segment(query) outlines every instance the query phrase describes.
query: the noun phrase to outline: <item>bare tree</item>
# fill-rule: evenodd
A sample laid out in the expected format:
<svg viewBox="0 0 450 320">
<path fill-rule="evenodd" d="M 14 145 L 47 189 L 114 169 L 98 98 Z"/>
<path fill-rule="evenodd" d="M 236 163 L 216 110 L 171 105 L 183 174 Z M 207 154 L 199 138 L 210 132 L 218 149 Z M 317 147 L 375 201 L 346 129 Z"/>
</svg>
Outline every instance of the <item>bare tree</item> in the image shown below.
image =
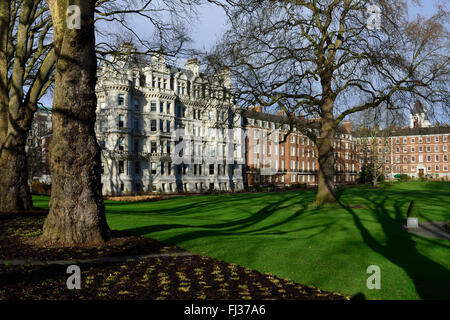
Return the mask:
<svg viewBox="0 0 450 320">
<path fill-rule="evenodd" d="M 54 68 L 55 56 L 51 43 L 48 38 L 51 33 L 51 21 L 47 6 L 43 0 L 13 0 L 11 1 L 2 1 L 0 12 L 1 47 L 0 52 L 0 72 L 1 76 L 0 93 L 0 211 L 13 211 L 28 210 L 32 208 L 31 195 L 27 183 L 28 175 L 25 149 L 27 134 L 30 128 L 37 103 L 52 82 L 52 73 Z"/>
<path fill-rule="evenodd" d="M 155 51 L 159 49 L 146 42 L 133 32 L 124 15 L 135 14 L 145 17 L 163 36 L 167 26 L 158 20 L 168 16 L 158 16 L 158 12 L 165 12 L 169 15 L 181 12 L 185 8 L 175 5 L 178 1 L 113 1 L 75 0 L 70 2 L 74 13 L 69 8 L 69 0 L 47 0 L 51 13 L 54 29 L 53 43 L 56 55 L 55 83 L 53 105 L 53 135 L 50 147 L 50 157 L 52 181 L 52 190 L 50 204 L 50 212 L 44 224 L 41 241 L 66 245 L 80 245 L 101 244 L 110 238 L 110 231 L 106 222 L 104 205 L 101 189 L 101 151 L 96 139 L 95 128 L 97 98 L 95 93 L 97 70 L 95 20 L 104 18 L 110 23 L 116 21 L 123 27 L 131 32 L 131 38 L 140 43 L 140 48 L 132 53 L 115 49 L 111 51 L 99 49 L 101 55 L 113 54 L 129 55 L 146 54 L 151 50 Z M 75 9 L 79 10 L 80 25 L 72 29 L 68 21 L 68 14 L 77 14 Z M 175 47 L 175 51 L 188 39 L 182 36 Z M 180 3 L 193 5 L 201 2 L 193 0 Z M 126 10 L 121 9 L 125 4 L 129 5 Z M 175 17 L 171 22 L 177 26 Z M 110 65 L 113 65 L 116 60 L 112 59 Z M 176 36 L 181 34 L 173 30 Z M 102 62 L 108 61 L 101 57 Z M 117 7 L 111 7 L 115 2 Z"/>
<path fill-rule="evenodd" d="M 361 173 L 364 179 L 369 179 L 373 187 L 377 187 L 378 181 L 382 175 L 388 173 L 385 169 L 387 165 L 391 169 L 390 157 L 391 151 L 391 137 L 392 129 L 397 121 L 397 117 L 395 117 L 395 113 L 390 110 L 381 107 L 376 109 L 367 109 L 361 112 L 361 120 L 359 123 L 360 128 L 354 135 L 358 138 L 359 154 L 361 162 Z"/>
<path fill-rule="evenodd" d="M 255 104 L 284 110 L 289 119 L 302 114 L 321 127 L 317 132 L 306 126 L 297 126 L 295 121 L 289 122 L 314 141 L 318 148 L 319 170 L 318 192 L 315 201 L 318 205 L 336 202 L 333 179 L 334 173 L 334 162 L 333 142 L 338 125 L 349 115 L 368 109 L 374 109 L 384 104 L 389 108 L 396 106 L 410 106 L 418 96 L 435 107 L 443 109 L 448 108 L 448 77 L 449 73 L 448 34 L 443 23 L 448 15 L 441 7 L 431 19 L 418 18 L 410 23 L 407 16 L 407 5 L 405 1 L 334 0 L 240 1 L 229 7 L 230 27 L 212 54 L 214 63 L 211 68 L 227 68 L 231 71 L 233 82 L 232 91 L 242 108 Z"/>
</svg>

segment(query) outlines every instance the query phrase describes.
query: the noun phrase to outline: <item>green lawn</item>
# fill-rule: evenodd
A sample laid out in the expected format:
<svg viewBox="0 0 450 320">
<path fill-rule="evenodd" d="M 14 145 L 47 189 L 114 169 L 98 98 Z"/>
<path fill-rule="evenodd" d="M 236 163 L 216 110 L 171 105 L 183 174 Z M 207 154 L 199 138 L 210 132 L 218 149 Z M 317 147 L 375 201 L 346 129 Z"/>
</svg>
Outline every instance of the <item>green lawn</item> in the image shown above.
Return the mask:
<svg viewBox="0 0 450 320">
<path fill-rule="evenodd" d="M 450 182 L 408 182 L 379 188 L 358 187 L 339 190 L 339 198 L 345 207 L 317 208 L 311 205 L 316 191 L 177 197 L 157 202 L 125 203 L 106 201 L 107 219 L 111 228 L 127 231 L 134 234 L 147 236 L 203 254 L 316 287 L 349 295 L 363 295 L 367 299 L 409 299 L 450 298 L 450 241 L 426 238 L 410 234 L 401 229 L 410 200 L 414 200 L 421 214 L 420 221 L 450 221 Z M 370 264 L 381 267 L 381 290 L 370 290 L 366 288 L 367 268 Z M 35 206 L 47 207 L 48 198 L 35 196 Z"/>
</svg>

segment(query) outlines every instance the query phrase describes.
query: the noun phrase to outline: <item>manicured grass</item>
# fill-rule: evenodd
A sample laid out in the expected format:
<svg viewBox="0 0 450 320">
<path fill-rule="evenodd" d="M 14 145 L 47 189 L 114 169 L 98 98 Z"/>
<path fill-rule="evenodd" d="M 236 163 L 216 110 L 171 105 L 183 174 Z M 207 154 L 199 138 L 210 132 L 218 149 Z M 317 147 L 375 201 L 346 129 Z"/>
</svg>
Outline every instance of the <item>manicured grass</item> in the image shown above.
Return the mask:
<svg viewBox="0 0 450 320">
<path fill-rule="evenodd" d="M 199 253 L 233 263 L 330 291 L 336 291 L 345 294 L 363 296 L 367 299 L 450 299 L 450 241 L 413 236 L 400 228 L 405 222 L 409 201 L 413 199 L 421 215 L 419 221 L 450 221 L 450 182 L 409 182 L 378 188 L 358 187 L 339 190 L 339 198 L 343 205 L 326 208 L 317 208 L 311 205 L 316 191 L 299 191 L 272 193 L 177 197 L 157 202 L 125 203 L 106 201 L 107 219 L 111 229 L 124 230 L 136 235 L 143 235 Z M 369 275 L 366 271 L 369 265 L 378 265 L 381 270 L 381 290 L 369 290 L 365 284 Z M 48 198 L 36 197 L 36 206 L 42 206 Z"/>
</svg>

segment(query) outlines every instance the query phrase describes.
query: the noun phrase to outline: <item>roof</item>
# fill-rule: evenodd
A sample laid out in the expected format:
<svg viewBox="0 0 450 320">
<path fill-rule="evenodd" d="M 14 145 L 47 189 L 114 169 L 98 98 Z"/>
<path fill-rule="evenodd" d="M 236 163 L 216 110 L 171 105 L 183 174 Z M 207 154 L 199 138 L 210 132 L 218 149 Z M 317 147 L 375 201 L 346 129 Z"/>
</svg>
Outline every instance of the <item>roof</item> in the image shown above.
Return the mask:
<svg viewBox="0 0 450 320">
<path fill-rule="evenodd" d="M 426 115 L 426 111 L 425 108 L 420 101 L 416 101 L 416 102 L 413 107 L 412 114 L 420 114 L 425 113 Z"/>
<path fill-rule="evenodd" d="M 427 135 L 446 134 L 450 134 L 450 126 L 444 126 L 440 127 L 427 127 L 405 128 L 392 128 L 385 130 L 381 130 L 377 132 L 377 136 L 389 136 L 393 137 L 398 136 L 414 136 Z M 353 131 L 352 133 L 354 137 L 360 137 L 364 136 L 364 130 Z"/>
</svg>

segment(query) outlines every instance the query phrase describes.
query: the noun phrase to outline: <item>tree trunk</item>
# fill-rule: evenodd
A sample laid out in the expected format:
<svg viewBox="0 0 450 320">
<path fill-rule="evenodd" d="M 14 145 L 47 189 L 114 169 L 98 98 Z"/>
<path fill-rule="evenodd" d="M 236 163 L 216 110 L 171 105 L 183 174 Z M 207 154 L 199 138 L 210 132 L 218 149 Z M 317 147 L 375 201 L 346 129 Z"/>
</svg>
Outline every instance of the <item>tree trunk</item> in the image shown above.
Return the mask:
<svg viewBox="0 0 450 320">
<path fill-rule="evenodd" d="M 50 147 L 50 155 L 52 182 L 52 188 L 50 204 L 50 212 L 44 224 L 42 240 L 65 245 L 90 245 L 101 244 L 110 238 L 110 231 L 106 222 L 105 211 L 101 189 L 101 159 L 100 148 L 96 140 L 94 129 L 96 116 L 95 111 L 97 102 L 95 93 L 96 75 L 96 67 L 94 21 L 95 0 L 84 0 L 72 1 L 74 5 L 78 5 L 81 10 L 81 29 L 68 29 L 66 21 L 66 12 L 68 5 L 68 1 L 48 0 L 54 27 L 54 43 L 57 54 L 53 108 L 53 135 Z"/>
<path fill-rule="evenodd" d="M 17 212 L 25 210 L 31 210 L 33 207 L 31 195 L 27 182 L 28 181 L 27 164 L 25 149 L 25 140 L 27 139 L 20 135 L 9 135 L 7 140 L 3 146 L 0 158 L 0 212 Z"/>
<path fill-rule="evenodd" d="M 334 180 L 334 165 L 335 163 L 333 146 L 336 129 L 335 122 L 333 118 L 332 109 L 333 101 L 329 99 L 323 108 L 327 112 L 324 112 L 324 117 L 322 121 L 322 126 L 319 138 L 317 139 L 319 166 L 318 191 L 314 203 L 319 206 L 327 204 L 334 204 L 338 202 L 335 195 Z"/>
</svg>

